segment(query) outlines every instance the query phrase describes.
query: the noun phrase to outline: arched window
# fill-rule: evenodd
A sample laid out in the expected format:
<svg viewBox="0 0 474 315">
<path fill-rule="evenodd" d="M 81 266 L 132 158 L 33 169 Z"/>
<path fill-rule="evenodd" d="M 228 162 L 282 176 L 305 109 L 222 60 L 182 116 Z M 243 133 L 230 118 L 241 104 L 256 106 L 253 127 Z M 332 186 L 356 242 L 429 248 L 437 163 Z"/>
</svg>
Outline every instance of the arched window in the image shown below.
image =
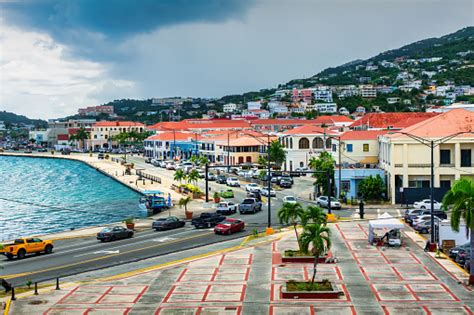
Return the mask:
<svg viewBox="0 0 474 315">
<path fill-rule="evenodd" d="M 300 167 L 304 167 L 304 163 L 302 162 L 300 162 Z"/>
<path fill-rule="evenodd" d="M 290 149 L 294 148 L 293 147 L 293 141 L 291 137 L 290 139 Z"/>
<path fill-rule="evenodd" d="M 323 149 L 324 147 L 324 142 L 321 138 L 317 137 L 313 139 L 313 149 Z"/>
<path fill-rule="evenodd" d="M 309 140 L 306 138 L 301 138 L 299 141 L 299 149 L 309 149 Z"/>
<path fill-rule="evenodd" d="M 285 147 L 288 148 L 289 146 L 288 142 L 288 138 L 285 138 Z"/>
<path fill-rule="evenodd" d="M 326 148 L 329 149 L 331 148 L 332 140 L 333 139 L 329 138 L 326 140 Z"/>
</svg>

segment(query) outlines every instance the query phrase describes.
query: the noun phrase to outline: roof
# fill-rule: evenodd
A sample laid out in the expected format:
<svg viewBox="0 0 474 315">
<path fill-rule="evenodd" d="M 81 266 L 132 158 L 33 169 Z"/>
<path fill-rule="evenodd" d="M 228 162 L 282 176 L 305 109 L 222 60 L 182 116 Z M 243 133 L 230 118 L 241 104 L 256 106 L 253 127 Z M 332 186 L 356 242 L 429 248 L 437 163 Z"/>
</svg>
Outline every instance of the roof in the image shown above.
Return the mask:
<svg viewBox="0 0 474 315">
<path fill-rule="evenodd" d="M 57 140 L 69 140 L 69 135 L 67 134 L 58 134 L 57 136 Z"/>
<path fill-rule="evenodd" d="M 447 112 L 440 114 L 416 124 L 403 129 L 400 132 L 408 133 L 423 138 L 440 138 L 452 135 L 461 132 L 474 132 L 474 112 L 463 109 L 454 109 Z M 409 137 L 408 136 L 398 133 L 387 135 L 391 138 Z M 461 136 L 468 136 L 473 137 L 473 134 L 458 135 Z"/>
<path fill-rule="evenodd" d="M 367 126 L 371 128 L 381 128 L 385 129 L 390 128 L 396 128 L 398 129 L 407 127 L 413 125 L 437 115 L 437 113 L 415 112 L 403 112 L 398 113 L 370 113 L 366 114 L 361 118 L 353 123 L 350 127 L 352 128 L 360 126 Z"/>
<path fill-rule="evenodd" d="M 335 135 L 336 133 L 326 128 L 323 128 L 319 125 L 306 125 L 298 127 L 286 131 L 281 134 L 286 135 L 309 135 L 320 134 Z"/>
<path fill-rule="evenodd" d="M 191 141 L 196 139 L 199 140 L 202 138 L 199 135 L 191 133 L 175 132 L 164 132 L 149 137 L 145 140 L 166 141 L 175 141 L 173 140 L 182 141 Z"/>
<path fill-rule="evenodd" d="M 203 119 L 201 120 L 185 120 L 178 122 L 164 122 L 158 123 L 149 127 L 149 129 L 160 130 L 182 130 L 205 129 L 241 129 L 250 128 L 250 124 L 243 120 L 207 120 Z"/>
<path fill-rule="evenodd" d="M 341 140 L 375 140 L 380 136 L 385 134 L 391 130 L 352 130 L 346 132 L 341 135 Z"/>
<path fill-rule="evenodd" d="M 325 124 L 344 123 L 350 123 L 354 122 L 352 119 L 346 116 L 340 115 L 323 115 L 325 116 L 320 116 L 315 119 L 315 121 L 319 124 Z"/>
<path fill-rule="evenodd" d="M 299 125 L 314 124 L 319 123 L 315 120 L 294 119 L 255 119 L 250 122 L 251 125 Z"/>
<path fill-rule="evenodd" d="M 100 121 L 96 123 L 95 122 L 94 127 L 115 127 L 113 126 L 122 127 L 130 127 L 134 126 L 138 127 L 142 127 L 146 126 L 142 123 L 129 121 Z"/>
<path fill-rule="evenodd" d="M 266 136 L 262 137 L 257 137 L 257 138 L 245 135 L 242 136 L 234 139 L 230 140 L 229 144 L 231 147 L 242 146 L 263 146 L 267 145 L 268 140 Z M 274 137 L 270 137 L 270 141 L 276 140 L 278 138 Z M 227 142 L 223 142 L 222 145 L 227 146 Z"/>
</svg>

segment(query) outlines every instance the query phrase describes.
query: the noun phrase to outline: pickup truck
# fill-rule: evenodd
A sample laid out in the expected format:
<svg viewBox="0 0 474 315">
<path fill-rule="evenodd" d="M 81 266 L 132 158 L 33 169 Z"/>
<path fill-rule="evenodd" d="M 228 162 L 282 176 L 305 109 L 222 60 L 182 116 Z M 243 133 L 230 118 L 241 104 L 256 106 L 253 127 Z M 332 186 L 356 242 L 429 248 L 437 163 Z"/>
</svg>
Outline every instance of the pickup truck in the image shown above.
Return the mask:
<svg viewBox="0 0 474 315">
<path fill-rule="evenodd" d="M 204 212 L 206 213 L 201 213 L 199 217 L 192 219 L 191 224 L 197 228 L 208 228 L 216 226 L 217 224 L 226 219 L 226 217 L 218 213 L 208 213 Z"/>
<path fill-rule="evenodd" d="M 53 242 L 49 240 L 44 241 L 38 238 L 20 238 L 15 240 L 11 243 L 3 244 L 0 248 L 0 254 L 5 255 L 8 259 L 12 259 L 16 256 L 18 259 L 22 259 L 28 254 L 37 254 L 43 252 L 47 254 L 52 253 L 53 249 Z"/>
<path fill-rule="evenodd" d="M 240 214 L 251 213 L 255 213 L 262 210 L 262 202 L 257 200 L 256 198 L 245 198 L 241 204 L 239 206 L 239 210 Z"/>
</svg>

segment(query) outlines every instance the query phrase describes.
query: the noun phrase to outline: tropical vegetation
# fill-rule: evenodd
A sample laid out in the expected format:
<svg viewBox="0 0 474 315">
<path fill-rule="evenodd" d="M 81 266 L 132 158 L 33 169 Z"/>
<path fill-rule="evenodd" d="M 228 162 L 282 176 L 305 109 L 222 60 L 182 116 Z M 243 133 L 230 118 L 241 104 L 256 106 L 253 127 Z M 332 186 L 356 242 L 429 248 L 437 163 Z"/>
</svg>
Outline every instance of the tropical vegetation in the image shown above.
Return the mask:
<svg viewBox="0 0 474 315">
<path fill-rule="evenodd" d="M 304 214 L 304 209 L 300 203 L 284 203 L 282 207 L 278 210 L 278 217 L 281 223 L 289 225 L 293 225 L 300 252 L 301 250 L 301 245 L 299 242 L 299 237 L 297 228 L 298 220 L 301 220 Z"/>
<path fill-rule="evenodd" d="M 360 182 L 358 186 L 358 191 L 361 195 L 364 200 L 380 200 L 385 198 L 386 190 L 386 186 L 383 179 L 379 174 L 375 176 L 371 176 L 367 177 Z"/>
<path fill-rule="evenodd" d="M 332 184 L 334 181 L 334 174 L 335 162 L 331 154 L 326 151 L 320 153 L 318 158 L 314 157 L 309 160 L 308 166 L 314 171 L 313 177 L 316 177 L 316 180 L 314 184 L 318 187 L 318 190 L 322 189 L 323 195 L 329 195 L 329 187 L 328 183 L 330 179 Z"/>
<path fill-rule="evenodd" d="M 469 284 L 474 285 L 474 235 L 473 237 L 474 229 L 474 180 L 467 178 L 461 178 L 455 182 L 449 191 L 445 195 L 442 202 L 444 210 L 447 211 L 451 209 L 451 215 L 450 220 L 452 228 L 456 231 L 458 231 L 462 220 L 466 225 L 466 235 L 470 236 L 470 271 Z"/>
</svg>

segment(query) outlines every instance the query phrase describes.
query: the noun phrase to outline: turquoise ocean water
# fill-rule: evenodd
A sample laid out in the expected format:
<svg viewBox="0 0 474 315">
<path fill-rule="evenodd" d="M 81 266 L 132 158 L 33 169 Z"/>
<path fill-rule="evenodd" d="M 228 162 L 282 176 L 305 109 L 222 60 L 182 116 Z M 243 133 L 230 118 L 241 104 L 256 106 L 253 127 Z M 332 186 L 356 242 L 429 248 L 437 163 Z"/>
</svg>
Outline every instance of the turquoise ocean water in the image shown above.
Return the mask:
<svg viewBox="0 0 474 315">
<path fill-rule="evenodd" d="M 139 210 L 138 204 L 139 194 L 88 166 L 80 162 L 61 159 L 56 159 L 0 156 L 0 241 L 28 235 L 49 233 L 120 221 L 130 216 L 138 217 L 147 215 Z"/>
</svg>

